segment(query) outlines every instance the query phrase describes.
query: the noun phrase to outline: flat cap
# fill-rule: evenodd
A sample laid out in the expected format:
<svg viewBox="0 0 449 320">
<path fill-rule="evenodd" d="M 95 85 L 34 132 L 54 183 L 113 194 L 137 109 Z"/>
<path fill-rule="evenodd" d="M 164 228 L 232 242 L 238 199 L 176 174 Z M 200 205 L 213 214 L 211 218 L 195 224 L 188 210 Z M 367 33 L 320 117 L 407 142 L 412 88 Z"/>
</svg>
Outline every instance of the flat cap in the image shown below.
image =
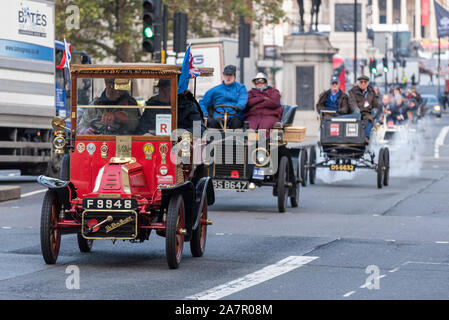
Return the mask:
<svg viewBox="0 0 449 320">
<path fill-rule="evenodd" d="M 368 81 L 371 79 L 369 77 L 365 75 L 362 75 L 358 77 L 357 80 L 359 81 L 360 80 L 364 80 Z"/>
</svg>

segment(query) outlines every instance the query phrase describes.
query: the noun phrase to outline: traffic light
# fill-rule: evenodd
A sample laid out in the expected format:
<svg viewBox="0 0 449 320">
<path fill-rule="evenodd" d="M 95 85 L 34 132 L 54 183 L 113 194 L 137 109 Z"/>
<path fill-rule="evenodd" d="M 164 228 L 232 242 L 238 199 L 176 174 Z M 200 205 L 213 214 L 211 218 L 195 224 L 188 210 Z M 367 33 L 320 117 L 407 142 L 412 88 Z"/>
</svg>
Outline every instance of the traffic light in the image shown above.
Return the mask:
<svg viewBox="0 0 449 320">
<path fill-rule="evenodd" d="M 162 0 L 143 0 L 143 31 L 142 29 L 143 37 L 143 51 L 152 53 L 160 50 L 161 44 L 161 10 Z"/>
<path fill-rule="evenodd" d="M 185 13 L 179 12 L 175 12 L 174 15 L 174 22 L 173 26 L 174 30 L 173 36 L 174 34 L 173 42 L 174 52 L 185 52 L 186 50 L 187 37 L 188 15 Z"/>
<path fill-rule="evenodd" d="M 238 29 L 239 32 L 238 37 L 239 42 L 238 43 L 238 57 L 242 58 L 246 57 L 250 57 L 250 24 L 246 23 L 245 22 L 243 17 L 241 15 L 240 22 Z"/>
<path fill-rule="evenodd" d="M 384 73 L 387 73 L 389 71 L 388 62 L 387 58 L 385 56 L 383 59 L 383 69 Z"/>
<path fill-rule="evenodd" d="M 372 58 L 370 58 L 370 63 L 369 68 L 370 66 L 370 71 L 372 74 L 376 74 L 377 72 L 377 63 L 376 59 Z"/>
</svg>

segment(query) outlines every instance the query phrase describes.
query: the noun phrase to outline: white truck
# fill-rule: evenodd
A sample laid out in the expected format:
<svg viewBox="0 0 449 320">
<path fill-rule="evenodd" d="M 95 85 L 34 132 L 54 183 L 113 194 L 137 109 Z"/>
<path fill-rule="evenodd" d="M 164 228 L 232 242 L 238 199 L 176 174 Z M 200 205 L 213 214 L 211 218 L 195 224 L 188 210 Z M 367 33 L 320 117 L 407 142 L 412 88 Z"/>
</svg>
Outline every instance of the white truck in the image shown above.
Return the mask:
<svg viewBox="0 0 449 320">
<path fill-rule="evenodd" d="M 23 173 L 40 174 L 51 174 L 57 170 L 58 161 L 54 158 L 54 152 L 51 152 L 52 144 L 52 135 L 51 120 L 55 115 L 55 17 L 54 0 L 2 0 L 0 6 L 0 169 L 21 169 Z"/>
<path fill-rule="evenodd" d="M 214 77 L 198 77 L 196 83 L 196 96 L 198 100 L 205 94 L 207 90 L 221 83 L 223 70 L 225 66 L 231 64 L 237 67 L 236 81 L 240 82 L 240 59 L 238 56 L 238 40 L 230 38 L 201 38 L 188 40 L 187 43 L 191 43 L 191 51 L 194 58 L 193 64 L 197 67 L 214 67 Z M 253 43 L 251 41 L 250 48 L 250 58 L 244 58 L 244 83 L 248 90 L 253 87 L 251 80 L 257 73 L 255 52 Z M 182 65 L 184 53 L 178 54 L 177 59 L 170 47 L 170 41 L 169 43 L 167 63 L 172 64 Z M 194 81 L 190 81 L 190 88 L 193 93 Z"/>
</svg>

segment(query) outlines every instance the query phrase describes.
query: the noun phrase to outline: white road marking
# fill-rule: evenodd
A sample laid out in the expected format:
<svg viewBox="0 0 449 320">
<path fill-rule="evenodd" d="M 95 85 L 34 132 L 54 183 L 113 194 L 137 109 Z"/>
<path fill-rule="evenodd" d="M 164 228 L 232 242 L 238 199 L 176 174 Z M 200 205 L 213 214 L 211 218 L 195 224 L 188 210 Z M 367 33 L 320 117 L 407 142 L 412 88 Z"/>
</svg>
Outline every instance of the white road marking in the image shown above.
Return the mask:
<svg viewBox="0 0 449 320">
<path fill-rule="evenodd" d="M 388 271 L 391 273 L 398 271 L 400 268 L 398 267 L 396 268 L 395 268 L 391 270 Z"/>
<path fill-rule="evenodd" d="M 290 256 L 272 265 L 267 266 L 259 270 L 245 276 L 213 288 L 185 298 L 187 299 L 200 300 L 215 300 L 219 299 L 269 280 L 293 270 L 302 266 L 318 258 L 313 256 Z"/>
<path fill-rule="evenodd" d="M 360 288 L 362 289 L 367 287 L 373 283 L 369 282 L 366 282 L 366 283 L 359 287 Z M 380 276 L 372 280 L 379 280 L 385 277 L 387 275 L 380 275 Z"/>
<path fill-rule="evenodd" d="M 357 291 L 351 291 L 343 295 L 343 297 L 348 297 L 355 293 Z"/>
<path fill-rule="evenodd" d="M 45 192 L 49 189 L 41 189 L 37 190 L 23 194 L 21 194 L 21 198 L 27 197 L 30 196 L 44 192 Z"/>
<path fill-rule="evenodd" d="M 444 141 L 447 134 L 449 130 L 449 126 L 445 126 L 447 127 L 443 127 L 440 133 L 435 141 L 434 148 L 434 158 L 437 159 L 439 158 L 439 148 L 444 145 Z"/>
<path fill-rule="evenodd" d="M 437 244 L 449 244 L 449 241 L 438 241 L 434 242 Z"/>
</svg>

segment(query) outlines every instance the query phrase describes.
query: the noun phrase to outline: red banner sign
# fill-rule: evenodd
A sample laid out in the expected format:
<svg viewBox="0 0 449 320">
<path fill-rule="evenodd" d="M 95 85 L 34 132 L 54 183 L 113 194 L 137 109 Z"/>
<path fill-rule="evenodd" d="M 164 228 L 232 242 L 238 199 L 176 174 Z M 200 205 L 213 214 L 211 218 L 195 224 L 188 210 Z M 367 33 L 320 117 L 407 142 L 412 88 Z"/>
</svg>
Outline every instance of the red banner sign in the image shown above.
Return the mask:
<svg viewBox="0 0 449 320">
<path fill-rule="evenodd" d="M 421 24 L 422 26 L 426 26 L 429 25 L 429 21 L 430 5 L 430 0 L 421 0 Z"/>
</svg>

